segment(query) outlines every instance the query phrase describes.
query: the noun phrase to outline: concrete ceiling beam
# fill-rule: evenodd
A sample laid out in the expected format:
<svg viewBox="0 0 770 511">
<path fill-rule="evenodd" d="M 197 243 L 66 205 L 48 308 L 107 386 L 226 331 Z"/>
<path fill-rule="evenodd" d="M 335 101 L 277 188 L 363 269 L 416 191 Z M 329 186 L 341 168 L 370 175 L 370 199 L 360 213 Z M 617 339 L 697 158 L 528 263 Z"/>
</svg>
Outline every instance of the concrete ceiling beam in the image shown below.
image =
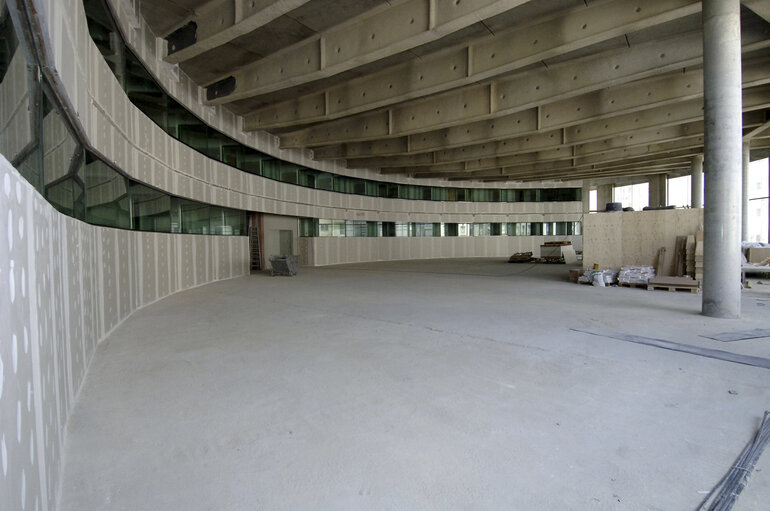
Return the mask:
<svg viewBox="0 0 770 511">
<path fill-rule="evenodd" d="M 759 16 L 769 23 L 770 23 L 770 3 L 766 0 L 742 0 L 741 3 L 747 7 Z"/>
<path fill-rule="evenodd" d="M 561 54 L 573 51 L 632 32 L 699 12 L 701 1 L 685 0 L 615 0 L 611 2 L 599 2 L 568 11 L 557 17 L 476 40 L 455 48 L 439 52 L 331 87 L 325 90 L 266 107 L 244 117 L 244 130 L 282 128 L 335 119 L 472 84 L 507 73 Z"/>
<path fill-rule="evenodd" d="M 599 170 L 595 171 L 582 171 L 571 173 L 566 176 L 560 175 L 539 175 L 515 177 L 502 176 L 494 179 L 490 178 L 481 180 L 484 182 L 502 182 L 500 181 L 515 182 L 556 181 L 556 182 L 589 179 L 595 180 L 613 178 L 623 178 L 639 176 L 648 176 L 658 174 L 668 174 L 684 172 L 689 168 L 687 162 L 683 161 L 682 163 L 662 166 L 651 166 L 641 167 L 635 170 L 629 171 L 626 170 L 612 171 Z"/>
<path fill-rule="evenodd" d="M 236 70 L 232 74 L 234 85 L 231 92 L 220 94 L 212 94 L 216 89 L 206 91 L 209 104 L 221 104 L 276 91 L 332 76 L 378 60 L 383 59 L 431 42 L 483 20 L 505 12 L 531 0 L 476 0 L 472 2 L 460 2 L 453 0 L 405 0 L 397 2 L 389 2 L 382 7 L 376 8 L 260 60 Z"/>
<path fill-rule="evenodd" d="M 163 59 L 171 64 L 181 63 L 227 43 L 237 38 L 262 27 L 287 13 L 304 5 L 311 0 L 213 0 L 196 9 L 194 15 L 188 17 L 179 29 L 165 37 L 168 42 L 168 55 Z"/>
<path fill-rule="evenodd" d="M 520 181 L 531 180 L 571 180 L 593 175 L 601 175 L 602 177 L 608 173 L 617 176 L 633 175 L 635 173 L 650 174 L 654 171 L 677 169 L 686 163 L 686 158 L 682 157 L 679 161 L 657 162 L 651 162 L 647 164 L 638 164 L 633 169 L 608 167 L 600 169 L 585 169 L 565 168 L 551 171 L 547 170 L 516 173 L 507 173 L 503 171 L 479 173 L 471 175 L 440 176 L 423 176 L 429 178 L 442 178 L 452 181 L 479 181 L 502 180 Z M 414 176 L 421 179 L 422 176 Z"/>
<path fill-rule="evenodd" d="M 541 105 L 686 67 L 699 64 L 702 59 L 702 37 L 700 32 L 691 32 L 622 49 L 599 53 L 588 57 L 567 61 L 548 68 L 529 71 L 488 83 L 461 88 L 453 91 L 410 102 L 379 112 L 366 113 L 283 134 L 280 138 L 282 148 L 310 147 L 401 136 L 465 124 L 475 121 L 496 118 L 522 111 Z M 744 51 L 750 51 L 770 47 L 770 40 L 749 34 L 745 38 Z"/>
<path fill-rule="evenodd" d="M 347 167 L 354 168 L 409 167 L 468 161 L 483 158 L 491 158 L 563 147 L 607 140 L 619 140 L 619 136 L 629 142 L 628 137 L 643 137 L 644 130 L 662 130 L 672 126 L 672 131 L 679 126 L 696 121 L 702 121 L 702 99 L 696 99 L 676 104 L 599 120 L 589 121 L 581 125 L 497 141 L 438 151 L 411 155 L 354 159 L 347 160 Z M 770 108 L 770 86 L 766 85 L 744 91 L 743 102 L 745 126 L 757 126 L 763 123 L 765 119 L 764 109 Z"/>
<path fill-rule="evenodd" d="M 752 130 L 748 133 L 744 135 L 743 140 L 745 141 L 749 141 L 758 139 L 762 133 L 769 129 L 770 129 L 770 119 L 768 121 Z"/>
<path fill-rule="evenodd" d="M 315 159 L 340 159 L 384 156 L 417 153 L 464 146 L 485 141 L 494 141 L 516 136 L 535 133 L 539 130 L 559 128 L 594 120 L 702 97 L 703 74 L 700 67 L 592 92 L 579 96 L 543 105 L 529 110 L 487 121 L 481 121 L 435 131 L 395 138 L 320 147 L 313 150 Z M 767 70 L 770 65 L 770 59 L 765 58 L 744 63 L 743 71 L 743 86 L 747 88 L 770 83 Z"/>
<path fill-rule="evenodd" d="M 482 171 L 470 173 L 475 179 L 499 175 L 514 176 L 523 176 L 547 173 L 556 173 L 586 170 L 612 170 L 635 169 L 641 166 L 667 166 L 676 165 L 692 156 L 690 150 L 682 150 L 669 153 L 630 159 L 620 163 L 613 161 L 567 165 L 562 162 L 538 164 L 527 168 L 504 168 L 493 171 Z"/>
<path fill-rule="evenodd" d="M 518 179 L 555 179 L 568 180 L 599 175 L 603 177 L 610 173 L 614 176 L 626 176 L 644 174 L 653 169 L 663 171 L 681 168 L 689 169 L 693 154 L 702 152 L 702 138 L 700 144 L 696 143 L 691 147 L 683 147 L 677 150 L 657 151 L 651 146 L 651 152 L 638 157 L 617 159 L 617 154 L 608 153 L 606 157 L 579 159 L 571 164 L 563 162 L 542 163 L 528 167 L 512 167 L 473 172 L 441 173 L 414 173 L 413 178 L 436 178 L 476 180 L 485 180 L 493 178 Z M 770 147 L 770 139 L 764 139 L 756 145 L 761 149 Z"/>
<path fill-rule="evenodd" d="M 530 166 L 534 164 L 561 162 L 564 166 L 575 165 L 582 162 L 591 163 L 610 161 L 621 161 L 629 158 L 667 153 L 675 150 L 690 149 L 696 149 L 703 146 L 703 134 L 698 134 L 682 137 L 673 134 L 676 138 L 668 140 L 662 132 L 660 142 L 650 143 L 641 143 L 624 147 L 619 149 L 609 149 L 602 142 L 515 155 L 507 157 L 491 158 L 466 162 L 411 168 L 399 168 L 400 172 L 416 176 L 429 173 L 433 174 L 452 173 L 463 171 L 475 171 Z M 382 173 L 394 173 L 386 171 L 391 169 L 382 169 Z"/>
</svg>

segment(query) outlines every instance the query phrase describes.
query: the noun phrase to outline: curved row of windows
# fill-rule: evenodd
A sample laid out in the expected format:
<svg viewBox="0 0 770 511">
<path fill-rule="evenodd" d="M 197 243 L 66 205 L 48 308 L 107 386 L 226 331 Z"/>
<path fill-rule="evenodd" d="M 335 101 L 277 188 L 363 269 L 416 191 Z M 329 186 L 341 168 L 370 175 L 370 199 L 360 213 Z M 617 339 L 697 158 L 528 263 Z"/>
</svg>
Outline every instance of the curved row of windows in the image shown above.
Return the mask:
<svg viewBox="0 0 770 511">
<path fill-rule="evenodd" d="M 441 187 L 401 184 L 362 179 L 320 171 L 280 160 L 242 144 L 207 125 L 165 92 L 125 43 L 104 0 L 85 0 L 84 5 L 91 36 L 132 103 L 172 137 L 211 158 L 246 172 L 286 183 L 322 190 L 375 197 L 441 201 L 502 202 L 556 202 L 581 200 L 581 188 L 503 189 Z"/>
<path fill-rule="evenodd" d="M 481 236 L 551 236 L 582 235 L 582 222 L 519 222 L 497 223 L 434 223 L 359 221 L 353 220 L 334 220 L 303 218 L 300 223 L 300 236 L 305 237 L 458 237 Z"/>
<path fill-rule="evenodd" d="M 223 235 L 246 235 L 247 212 L 211 205 L 174 196 L 130 179 L 88 150 L 75 134 L 68 120 L 57 105 L 50 87 L 38 71 L 33 60 L 20 46 L 6 6 L 0 13 L 0 97 L 4 106 L 0 111 L 0 150 L 29 182 L 60 212 L 91 224 L 118 228 L 158 232 Z"/>
</svg>

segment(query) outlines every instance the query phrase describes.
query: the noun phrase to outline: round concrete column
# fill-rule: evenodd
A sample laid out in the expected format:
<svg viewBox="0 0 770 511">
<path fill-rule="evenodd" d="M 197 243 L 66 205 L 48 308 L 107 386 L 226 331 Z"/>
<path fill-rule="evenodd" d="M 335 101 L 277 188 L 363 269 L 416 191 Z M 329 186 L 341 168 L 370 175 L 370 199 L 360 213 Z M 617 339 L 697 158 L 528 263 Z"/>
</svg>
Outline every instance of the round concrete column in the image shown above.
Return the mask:
<svg viewBox="0 0 770 511">
<path fill-rule="evenodd" d="M 704 94 L 705 145 L 705 159 L 708 169 L 705 175 L 704 245 L 704 272 L 702 309 L 703 315 L 725 318 L 739 318 L 741 309 L 740 268 L 742 133 L 740 6 L 739 0 L 703 0 Z"/>
<path fill-rule="evenodd" d="M 742 162 L 742 192 L 741 209 L 742 241 L 747 241 L 750 235 L 749 228 L 749 175 L 750 153 L 750 141 L 743 141 Z"/>
<path fill-rule="evenodd" d="M 604 211 L 607 204 L 613 201 L 613 184 L 608 184 L 604 185 L 597 185 L 597 211 Z"/>
<path fill-rule="evenodd" d="M 703 155 L 696 155 L 693 159 L 691 166 L 691 208 L 703 208 Z"/>
<path fill-rule="evenodd" d="M 590 192 L 591 190 L 590 183 L 584 182 L 582 186 L 582 196 L 581 194 L 583 209 L 583 213 L 587 215 L 590 211 Z"/>
</svg>

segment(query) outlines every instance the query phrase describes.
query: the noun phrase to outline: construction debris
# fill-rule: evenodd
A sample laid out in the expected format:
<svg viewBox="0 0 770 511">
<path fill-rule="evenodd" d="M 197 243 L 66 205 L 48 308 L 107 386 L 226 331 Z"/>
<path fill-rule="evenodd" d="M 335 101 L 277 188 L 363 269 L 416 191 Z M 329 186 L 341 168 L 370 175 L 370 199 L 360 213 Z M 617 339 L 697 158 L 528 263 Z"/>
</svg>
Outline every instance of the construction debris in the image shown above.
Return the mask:
<svg viewBox="0 0 770 511">
<path fill-rule="evenodd" d="M 534 260 L 532 252 L 519 252 L 513 254 L 508 261 L 510 263 L 526 263 L 531 262 Z"/>
</svg>

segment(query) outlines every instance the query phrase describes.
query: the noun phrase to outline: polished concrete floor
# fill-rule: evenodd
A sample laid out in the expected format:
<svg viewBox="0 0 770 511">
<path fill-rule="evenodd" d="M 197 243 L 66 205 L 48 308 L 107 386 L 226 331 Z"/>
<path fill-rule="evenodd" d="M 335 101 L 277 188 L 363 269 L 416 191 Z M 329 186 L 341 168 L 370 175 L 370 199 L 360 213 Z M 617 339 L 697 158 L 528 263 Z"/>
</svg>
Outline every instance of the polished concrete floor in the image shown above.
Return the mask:
<svg viewBox="0 0 770 511">
<path fill-rule="evenodd" d="M 756 430 L 764 410 L 770 406 L 770 370 L 575 332 L 572 328 L 637 335 L 770 358 L 770 337 L 727 343 L 706 339 L 701 335 L 770 327 L 770 284 L 743 291 L 743 320 L 718 320 L 700 316 L 700 294 L 582 286 L 568 283 L 565 265 L 514 265 L 490 258 L 302 268 L 296 277 L 253 276 L 216 283 L 174 295 L 137 312 L 99 346 L 69 424 L 60 501 L 61 510 L 446 510 L 450 509 L 531 510 L 693 510 L 730 466 Z M 735 510 L 764 510 L 770 500 L 770 453 L 765 454 Z"/>
</svg>

